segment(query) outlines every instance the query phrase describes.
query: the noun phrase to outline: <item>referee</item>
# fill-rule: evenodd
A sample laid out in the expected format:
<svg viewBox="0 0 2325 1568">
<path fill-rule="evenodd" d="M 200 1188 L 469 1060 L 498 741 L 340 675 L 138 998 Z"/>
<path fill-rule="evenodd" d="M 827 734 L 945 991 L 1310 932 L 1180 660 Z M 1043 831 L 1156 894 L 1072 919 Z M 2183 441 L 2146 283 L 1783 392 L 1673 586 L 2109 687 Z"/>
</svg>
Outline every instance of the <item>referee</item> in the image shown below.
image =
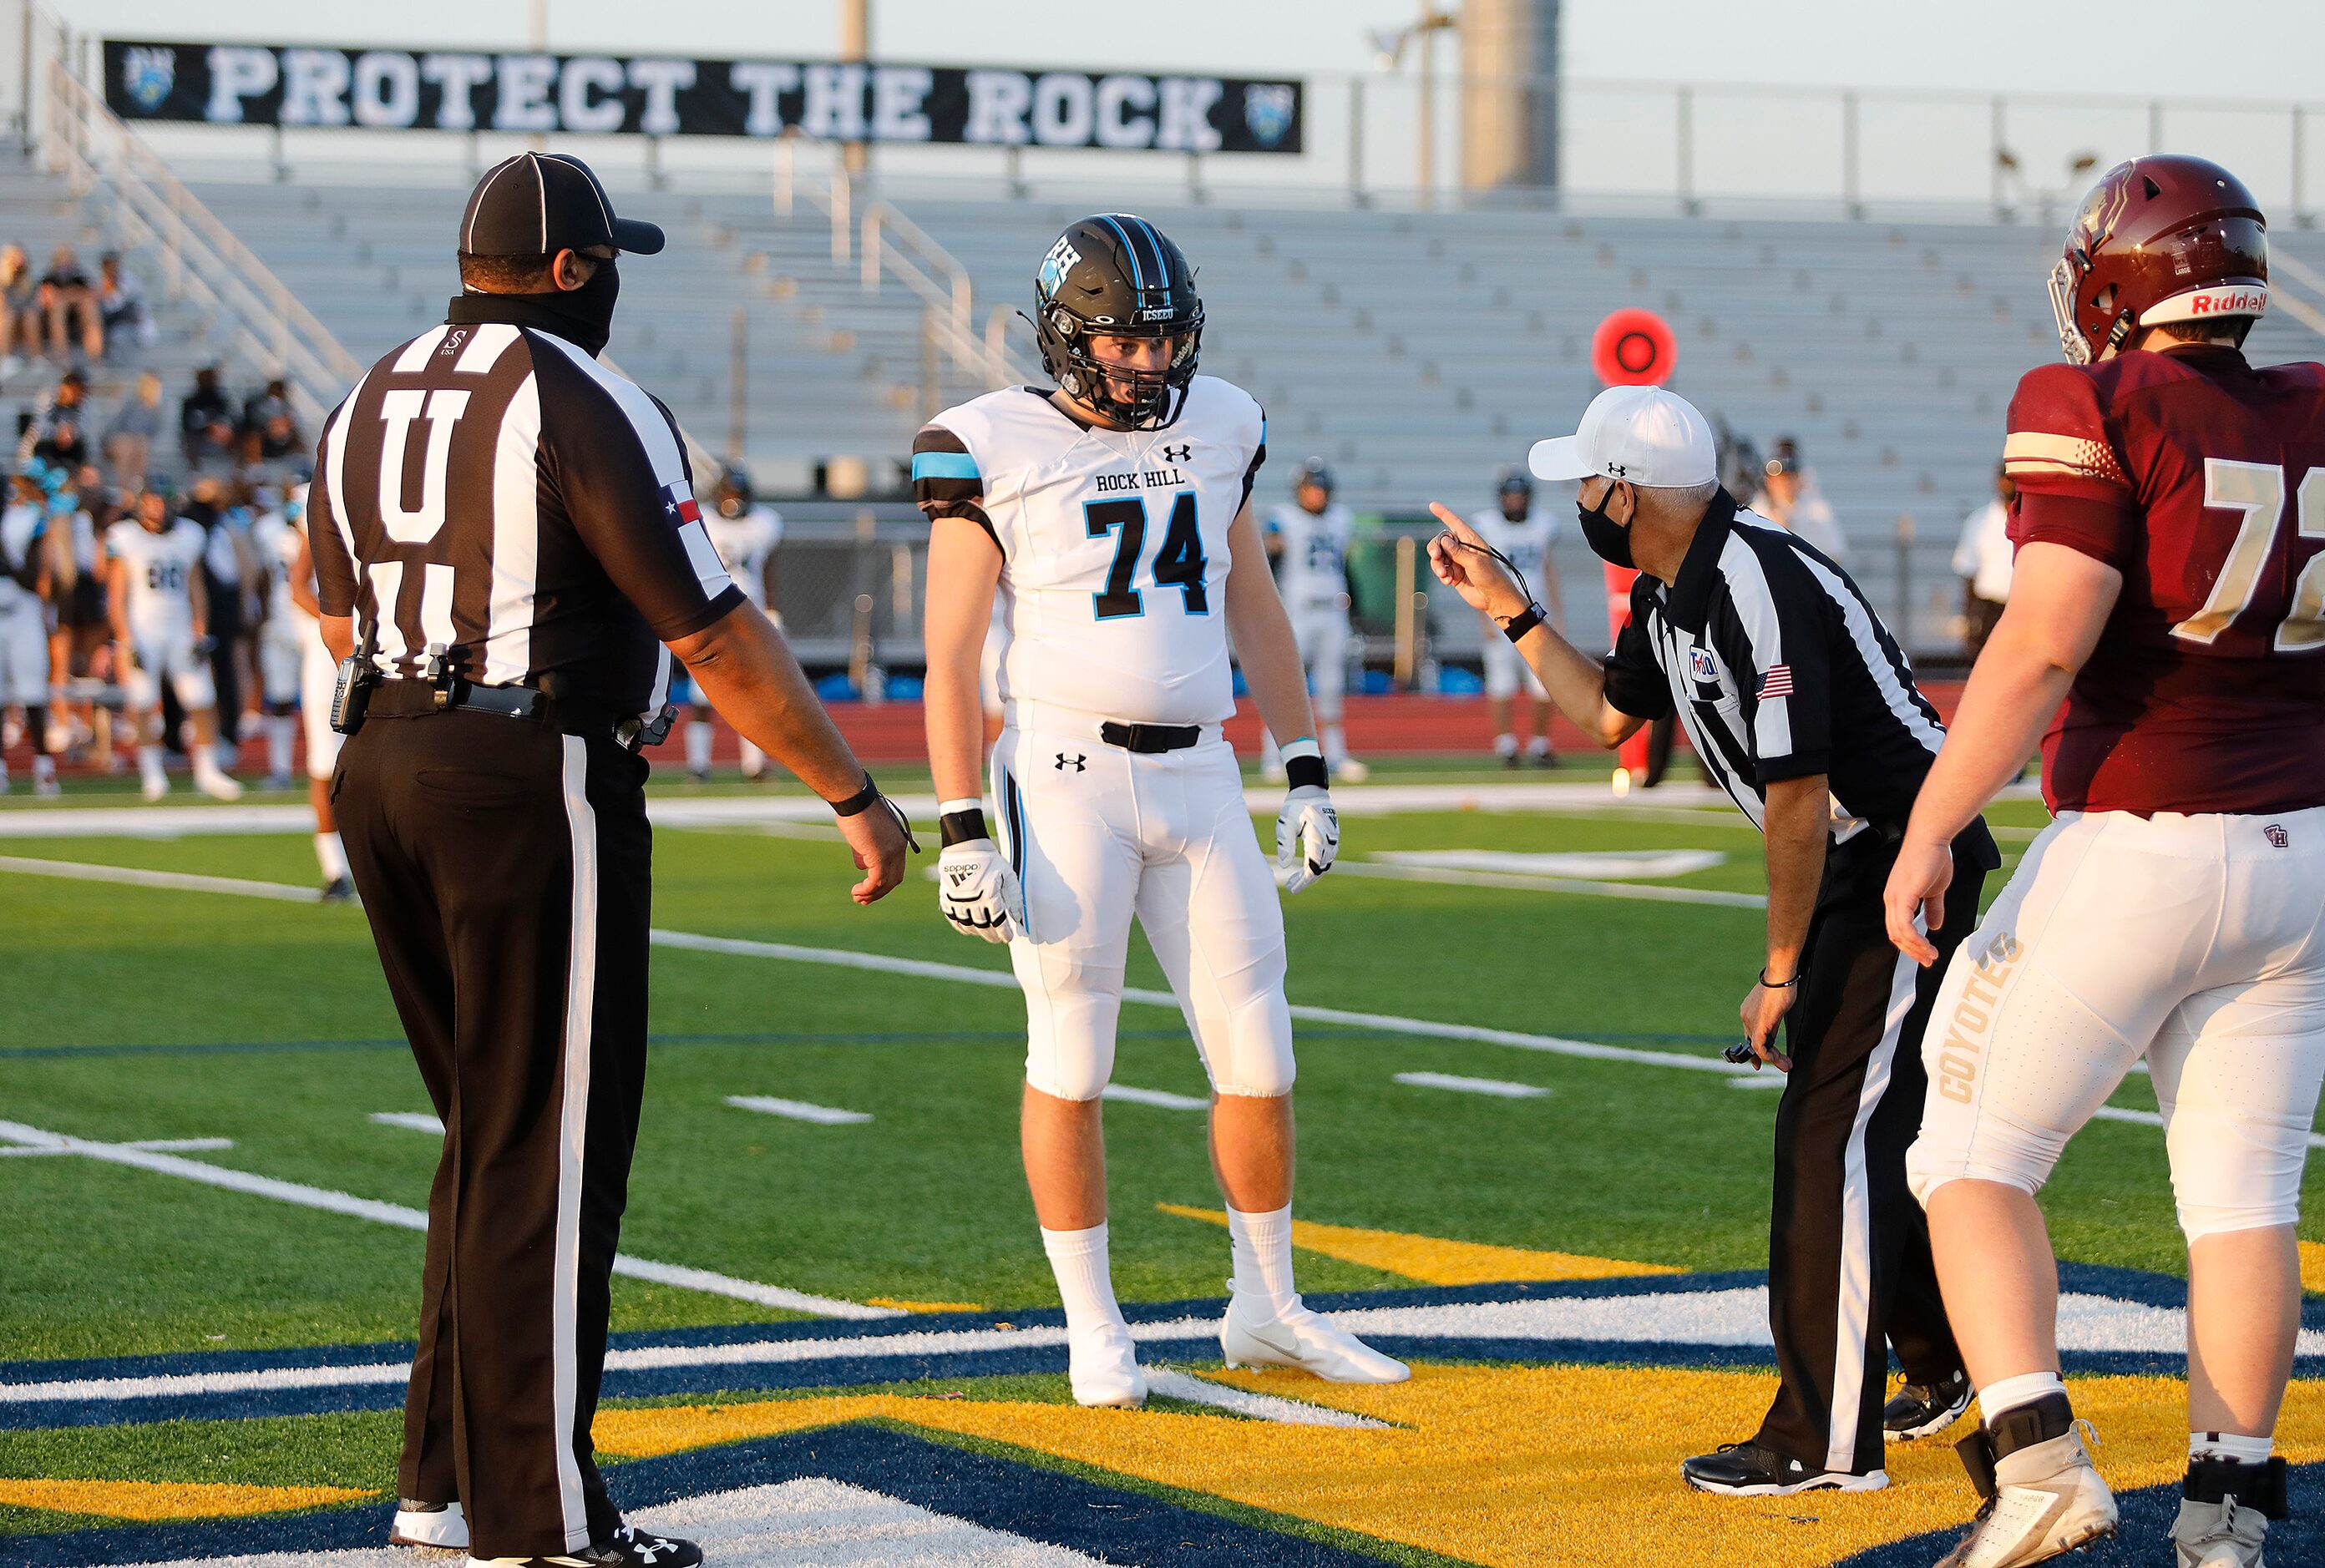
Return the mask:
<svg viewBox="0 0 2325 1568">
<path fill-rule="evenodd" d="M 1770 1312 L 1781 1387 L 1755 1435 L 1684 1462 L 1682 1476 L 1699 1490 L 1749 1497 L 1885 1486 L 1884 1442 L 1933 1434 L 1950 1424 L 1969 1398 L 1959 1354 L 1946 1322 L 1923 1221 L 1905 1185 L 1904 1154 L 1919 1126 L 1924 1083 L 1919 1042 L 1943 964 L 1924 972 L 1887 944 L 1881 894 L 1913 799 L 1943 738 L 1936 713 L 1916 688 L 1907 659 L 1846 573 L 1805 541 L 1739 507 L 1718 484 L 1713 435 L 1697 409 L 1659 387 L 1613 387 L 1592 401 L 1576 435 L 1537 443 L 1530 466 L 1542 480 L 1578 481 L 1581 531 L 1610 564 L 1637 567 L 1629 623 L 1605 659 L 1581 654 L 1542 623 L 1543 611 L 1450 509 L 1433 509 L 1449 531 L 1431 543 L 1438 577 L 1505 628 L 1569 718 L 1611 748 L 1648 721 L 1677 712 L 1703 768 L 1765 835 L 1768 907 L 1765 963 L 1740 1010 L 1751 1052 L 1790 1075 L 1777 1112 L 1769 1265 Z M 1954 842 L 1956 874 L 1936 943 L 1942 960 L 1975 925 L 1984 875 L 2000 862 L 1980 821 Z M 1903 1363 L 1907 1387 L 1884 1407 L 1887 1342 Z"/>
<path fill-rule="evenodd" d="M 380 358 L 325 422 L 309 503 L 325 641 L 345 661 L 361 636 L 361 715 L 330 786 L 347 855 L 403 1023 L 446 1135 L 431 1195 L 419 1341 L 409 1388 L 394 1539 L 495 1558 L 571 1560 L 608 1568 L 691 1568 L 700 1551 L 623 1526 L 594 1465 L 590 1431 L 605 1353 L 608 1296 L 645 1071 L 651 852 L 640 746 L 662 738 L 673 654 L 730 722 L 831 803 L 863 876 L 852 896 L 866 905 L 897 886 L 908 834 L 819 705 L 779 634 L 729 579 L 699 519 L 676 423 L 659 401 L 598 364 L 618 291 L 617 252 L 659 253 L 660 229 L 614 217 L 603 186 L 578 159 L 526 152 L 494 167 L 470 196 L 457 239 L 462 287 L 445 321 Z"/>
</svg>

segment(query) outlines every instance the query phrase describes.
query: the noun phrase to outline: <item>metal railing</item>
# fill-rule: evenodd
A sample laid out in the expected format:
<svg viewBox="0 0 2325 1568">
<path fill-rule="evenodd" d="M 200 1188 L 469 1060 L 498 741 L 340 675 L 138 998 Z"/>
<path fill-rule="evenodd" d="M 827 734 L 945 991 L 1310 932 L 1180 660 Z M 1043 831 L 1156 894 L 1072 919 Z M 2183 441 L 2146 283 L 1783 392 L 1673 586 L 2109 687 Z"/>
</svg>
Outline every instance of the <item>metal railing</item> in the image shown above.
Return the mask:
<svg viewBox="0 0 2325 1568">
<path fill-rule="evenodd" d="M 785 138 L 774 146 L 772 198 L 775 215 L 790 219 L 801 199 L 824 212 L 830 225 L 830 254 L 835 268 L 855 265 L 863 294 L 877 298 L 891 277 L 923 303 L 923 341 L 933 345 L 949 359 L 955 372 L 991 387 L 1035 379 L 1007 343 L 1008 310 L 996 307 L 979 331 L 976 324 L 975 288 L 968 269 L 894 204 L 876 198 L 857 210 L 857 180 L 843 168 L 835 166 L 827 179 L 800 168 L 796 141 Z"/>
</svg>

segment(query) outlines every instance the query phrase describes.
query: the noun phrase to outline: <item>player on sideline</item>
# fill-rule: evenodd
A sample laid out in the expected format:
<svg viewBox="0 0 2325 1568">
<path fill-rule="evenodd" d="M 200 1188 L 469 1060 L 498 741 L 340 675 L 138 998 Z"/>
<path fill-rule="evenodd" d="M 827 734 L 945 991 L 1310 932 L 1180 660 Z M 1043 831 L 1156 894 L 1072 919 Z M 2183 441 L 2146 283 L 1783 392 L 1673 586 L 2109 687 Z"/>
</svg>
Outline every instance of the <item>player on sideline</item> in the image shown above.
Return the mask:
<svg viewBox="0 0 2325 1568">
<path fill-rule="evenodd" d="M 310 804 L 315 818 L 314 849 L 324 881 L 322 898 L 327 902 L 352 902 L 357 898 L 332 804 L 329 785 L 344 737 L 329 724 L 338 668 L 322 639 L 315 567 L 306 530 L 307 484 L 290 487 L 280 514 L 285 525 L 292 556 L 283 575 L 299 659 L 297 694 L 305 748 Z"/>
<path fill-rule="evenodd" d="M 1307 678 L 1325 762 L 1335 781 L 1362 782 L 1369 770 L 1348 755 L 1342 720 L 1348 646 L 1352 634 L 1347 563 L 1354 521 L 1348 507 L 1333 501 L 1333 476 L 1320 457 L 1307 458 L 1296 474 L 1293 503 L 1273 507 L 1265 519 L 1264 540 L 1268 555 L 1276 562 L 1279 593 L 1287 608 Z M 1273 781 L 1285 777 L 1274 731 L 1266 731 L 1263 750 L 1263 774 Z"/>
<path fill-rule="evenodd" d="M 291 787 L 305 641 L 312 641 L 320 647 L 319 623 L 301 624 L 292 597 L 292 576 L 305 543 L 291 519 L 294 503 L 283 498 L 257 516 L 251 526 L 251 540 L 266 574 L 267 588 L 256 646 L 263 704 L 263 726 L 268 758 L 267 788 L 284 790 Z"/>
<path fill-rule="evenodd" d="M 23 728 L 32 747 L 35 794 L 48 798 L 60 793 L 51 749 L 50 661 L 45 610 L 51 588 L 43 539 L 51 522 L 68 527 L 78 504 L 68 500 L 60 507 L 45 491 L 34 459 L 14 479 L 12 502 L 0 511 L 0 703 L 7 704 L 10 723 Z M 5 760 L 0 760 L 0 793 L 6 793 L 10 783 Z"/>
<path fill-rule="evenodd" d="M 2302 1316 L 2295 1230 L 2309 1130 L 2325 1072 L 2325 366 L 2251 367 L 2239 346 L 2268 300 L 2265 220 L 2243 182 L 2209 161 L 2152 155 L 2117 166 L 2084 201 L 2051 285 L 2067 360 L 2025 374 L 2009 410 L 2004 462 L 2018 490 L 2012 593 L 1913 811 L 1885 894 L 1888 931 L 1902 951 L 1931 962 L 1913 917 L 1944 895 L 1946 838 L 2008 782 L 2042 736 L 2045 796 L 2056 816 L 1947 971 L 1923 1048 L 1931 1088 L 1908 1174 L 1928 1211 L 1940 1279 L 1985 1421 L 1962 1453 L 1987 1503 L 1946 1564 L 2017 1568 L 2115 1532 L 2117 1507 L 2086 1452 L 2060 1370 L 2054 1258 L 2035 1198 L 2063 1148 L 2144 1054 L 2151 1068 L 2189 1259 L 2189 1463 L 2172 1536 L 2182 1568 L 2256 1568 L 2269 1520 L 2285 1517 L 2286 1473 L 2270 1452 Z"/>
<path fill-rule="evenodd" d="M 1232 710 L 1230 640 L 1264 721 L 1280 735 L 1292 786 L 1277 820 L 1275 880 L 1295 894 L 1332 866 L 1339 835 L 1294 640 L 1248 500 L 1264 450 L 1264 416 L 1248 393 L 1196 371 L 1203 314 L 1185 256 L 1138 217 L 1103 215 L 1070 225 L 1041 263 L 1034 313 L 1045 367 L 1058 388 L 1007 387 L 940 414 L 915 439 L 914 490 L 931 521 L 926 718 L 943 834 L 940 889 L 944 914 L 964 933 L 1009 944 L 1030 1019 L 1022 1139 L 1029 1186 L 1066 1312 L 1073 1396 L 1084 1406 L 1137 1406 L 1148 1391 L 1110 1283 L 1100 1101 L 1113 1062 L 1130 922 L 1135 913 L 1181 1002 L 1213 1088 L 1210 1151 L 1229 1213 L 1234 1276 L 1220 1341 L 1228 1363 L 1296 1367 L 1337 1382 L 1398 1382 L 1408 1371 L 1305 1307 L 1293 1287 L 1291 1246 L 1293 1059 L 1281 904 L 1243 801 L 1239 767 L 1220 727 Z M 1001 842 L 988 829 L 979 792 L 978 662 L 996 592 L 1009 629 L 999 676 L 1006 724 L 992 757 Z"/>
<path fill-rule="evenodd" d="M 748 473 L 737 463 L 723 469 L 713 495 L 713 505 L 703 520 L 705 530 L 736 585 L 752 604 L 766 613 L 779 632 L 783 627 L 779 610 L 773 607 L 773 556 L 783 536 L 783 518 L 772 506 L 755 502 Z M 687 770 L 698 781 L 709 780 L 713 737 L 712 709 L 698 687 L 692 689 L 686 741 Z M 766 770 L 766 754 L 746 737 L 738 736 L 741 770 L 746 779 L 759 780 Z"/>
<path fill-rule="evenodd" d="M 1548 510 L 1536 504 L 1533 480 L 1524 469 L 1505 469 L 1496 488 L 1496 504 L 1472 516 L 1471 527 L 1539 589 L 1552 631 L 1562 632 L 1561 592 L 1550 549 L 1560 533 L 1557 520 Z M 1556 763 L 1549 735 L 1553 706 L 1545 687 L 1517 650 L 1488 618 L 1482 647 L 1485 687 L 1496 732 L 1495 751 L 1506 768 L 1520 766 L 1520 746 L 1513 715 L 1521 682 L 1531 700 L 1531 734 L 1523 750 L 1525 761 L 1545 769 Z"/>
<path fill-rule="evenodd" d="M 200 566 L 208 540 L 201 525 L 186 517 L 172 518 L 169 496 L 150 485 L 136 496 L 134 515 L 114 523 L 106 532 L 107 595 L 125 701 L 136 735 L 144 798 L 154 802 L 169 793 L 162 761 L 160 681 L 170 680 L 189 718 L 193 735 L 188 749 L 194 783 L 200 791 L 224 801 L 239 798 L 242 787 L 218 766 L 217 696 L 210 661 L 201 646 L 207 639 L 207 600 Z"/>
</svg>

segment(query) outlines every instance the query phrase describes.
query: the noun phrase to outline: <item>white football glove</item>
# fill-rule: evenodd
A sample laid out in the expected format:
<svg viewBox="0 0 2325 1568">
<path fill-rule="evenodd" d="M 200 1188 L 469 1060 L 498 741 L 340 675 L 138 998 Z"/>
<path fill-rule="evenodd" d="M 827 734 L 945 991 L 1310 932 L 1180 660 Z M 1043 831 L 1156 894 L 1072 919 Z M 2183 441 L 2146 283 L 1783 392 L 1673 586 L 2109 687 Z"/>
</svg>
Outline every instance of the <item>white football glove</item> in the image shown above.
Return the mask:
<svg viewBox="0 0 2325 1568">
<path fill-rule="evenodd" d="M 1024 931 L 1024 898 L 1015 872 L 990 837 L 959 842 L 941 850 L 938 865 L 940 905 L 945 917 L 959 931 L 995 943 L 1007 943 Z"/>
<path fill-rule="evenodd" d="M 1275 877 L 1285 893 L 1295 895 L 1329 870 L 1337 859 L 1340 826 L 1327 789 L 1308 785 L 1290 789 L 1277 817 Z"/>
</svg>

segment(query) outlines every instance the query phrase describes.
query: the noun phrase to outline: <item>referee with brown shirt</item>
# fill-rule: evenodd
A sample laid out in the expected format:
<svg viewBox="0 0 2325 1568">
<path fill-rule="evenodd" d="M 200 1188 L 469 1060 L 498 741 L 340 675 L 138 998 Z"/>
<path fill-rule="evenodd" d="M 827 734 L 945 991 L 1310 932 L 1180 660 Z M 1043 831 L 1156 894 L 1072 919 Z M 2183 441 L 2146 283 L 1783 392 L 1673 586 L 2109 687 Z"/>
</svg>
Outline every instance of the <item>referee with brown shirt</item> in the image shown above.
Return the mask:
<svg viewBox="0 0 2325 1568">
<path fill-rule="evenodd" d="M 526 152 L 490 170 L 471 195 L 457 240 L 463 287 L 445 321 L 379 359 L 325 423 L 309 515 L 326 641 L 355 674 L 357 717 L 331 789 L 348 858 L 403 1022 L 447 1135 L 431 1199 L 419 1342 L 410 1384 L 394 1539 L 492 1558 L 559 1560 L 614 1568 L 691 1568 L 699 1549 L 624 1526 L 594 1464 L 590 1431 L 605 1352 L 609 1286 L 642 1097 L 646 1041 L 651 843 L 639 748 L 664 732 L 672 655 L 727 720 L 829 801 L 864 876 L 851 892 L 867 905 L 902 880 L 909 834 L 820 706 L 779 633 L 733 584 L 702 529 L 676 423 L 655 399 L 598 364 L 618 291 L 617 253 L 659 253 L 659 229 L 615 217 L 602 184 L 578 159 Z"/>
</svg>

